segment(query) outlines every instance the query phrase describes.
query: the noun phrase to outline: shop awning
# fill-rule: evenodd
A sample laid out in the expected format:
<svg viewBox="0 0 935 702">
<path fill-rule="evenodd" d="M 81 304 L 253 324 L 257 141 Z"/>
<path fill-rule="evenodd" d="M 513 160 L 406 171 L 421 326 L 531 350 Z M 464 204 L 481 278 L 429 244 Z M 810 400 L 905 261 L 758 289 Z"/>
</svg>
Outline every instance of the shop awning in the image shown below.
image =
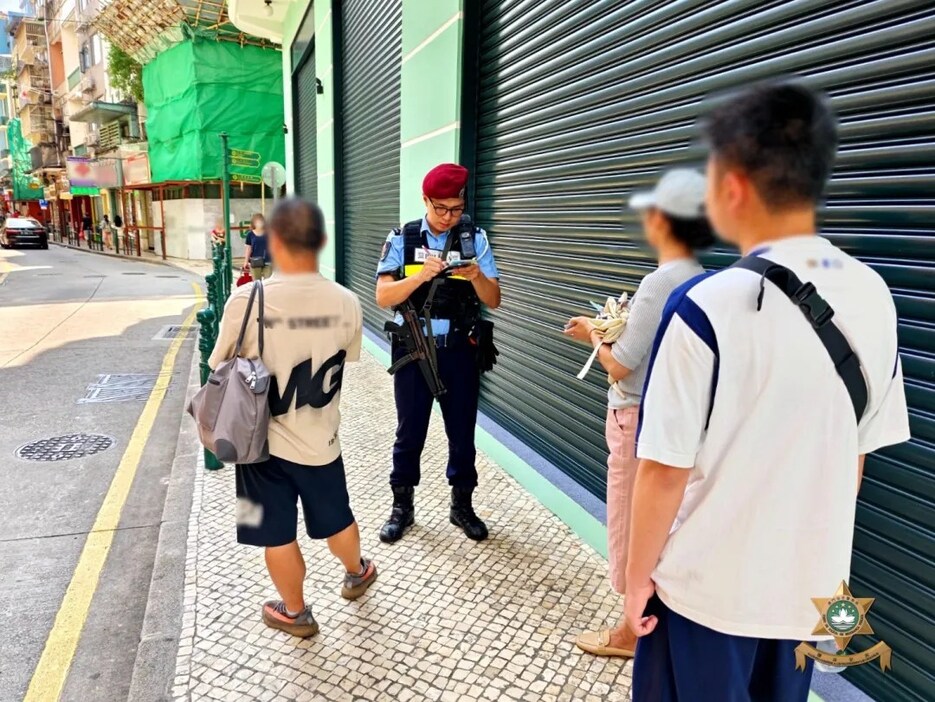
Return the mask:
<svg viewBox="0 0 935 702">
<path fill-rule="evenodd" d="M 79 122 L 90 123 L 101 125 L 111 122 L 125 115 L 136 115 L 137 109 L 136 105 L 131 105 L 99 101 L 93 101 L 85 108 L 70 116 L 70 120 Z"/>
</svg>

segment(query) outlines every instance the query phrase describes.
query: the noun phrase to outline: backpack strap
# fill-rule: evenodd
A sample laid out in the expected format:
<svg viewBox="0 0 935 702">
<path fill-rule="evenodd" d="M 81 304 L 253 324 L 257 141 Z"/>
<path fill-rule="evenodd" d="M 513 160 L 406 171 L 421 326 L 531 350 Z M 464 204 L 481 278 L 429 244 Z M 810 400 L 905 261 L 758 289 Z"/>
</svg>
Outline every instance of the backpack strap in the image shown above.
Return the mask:
<svg viewBox="0 0 935 702">
<path fill-rule="evenodd" d="M 760 275 L 760 289 L 757 299 L 757 311 L 761 310 L 765 289 L 765 281 L 768 280 L 781 290 L 802 312 L 828 353 L 849 395 L 858 424 L 865 412 L 868 400 L 868 391 L 859 360 L 843 333 L 832 321 L 835 312 L 810 282 L 804 283 L 789 268 L 754 255 L 742 258 L 730 267 L 747 269 Z"/>
</svg>

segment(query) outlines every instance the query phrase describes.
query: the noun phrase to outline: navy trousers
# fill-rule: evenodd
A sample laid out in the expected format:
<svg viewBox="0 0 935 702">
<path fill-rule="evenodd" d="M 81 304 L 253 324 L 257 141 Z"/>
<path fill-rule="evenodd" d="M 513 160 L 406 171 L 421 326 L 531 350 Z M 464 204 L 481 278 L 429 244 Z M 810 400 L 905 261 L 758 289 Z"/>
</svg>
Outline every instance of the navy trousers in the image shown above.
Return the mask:
<svg viewBox="0 0 935 702">
<path fill-rule="evenodd" d="M 762 639 L 723 634 L 693 622 L 667 608 L 657 596 L 647 604 L 645 615 L 657 615 L 658 624 L 652 633 L 639 639 L 637 647 L 633 673 L 633 702 L 807 702 L 813 663 L 808 659 L 805 671 L 796 670 L 794 649 L 801 642 L 784 640 Z"/>
<path fill-rule="evenodd" d="M 451 486 L 471 488 L 477 486 L 475 431 L 480 383 L 475 348 L 465 339 L 462 343 L 437 350 L 439 375 L 447 391 L 439 400 L 448 441 L 448 461 L 446 475 Z M 417 363 L 412 361 L 394 374 L 394 390 L 398 421 L 393 456 L 393 468 L 389 483 L 394 486 L 417 486 L 421 478 L 420 462 L 429 424 L 434 399 Z M 393 362 L 404 355 L 406 351 L 393 345 Z"/>
</svg>

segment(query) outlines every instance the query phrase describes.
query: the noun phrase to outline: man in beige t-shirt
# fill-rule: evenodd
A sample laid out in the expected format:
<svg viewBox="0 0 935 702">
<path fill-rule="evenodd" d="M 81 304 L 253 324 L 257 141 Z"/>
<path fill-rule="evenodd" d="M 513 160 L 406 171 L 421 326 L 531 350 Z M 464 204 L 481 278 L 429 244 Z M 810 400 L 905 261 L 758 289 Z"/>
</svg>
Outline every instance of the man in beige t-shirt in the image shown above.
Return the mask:
<svg viewBox="0 0 935 702">
<path fill-rule="evenodd" d="M 356 600 L 375 581 L 377 572 L 372 560 L 361 558 L 358 527 L 350 507 L 339 438 L 339 402 L 345 362 L 359 360 L 362 334 L 362 312 L 356 295 L 318 273 L 318 254 L 325 242 L 324 218 L 318 206 L 300 199 L 286 199 L 275 208 L 270 218 L 269 248 L 278 270 L 264 285 L 264 345 L 262 360 L 272 376 L 269 397 L 272 418 L 269 429 L 269 460 L 262 463 L 236 466 L 238 542 L 266 547 L 266 564 L 282 600 L 267 602 L 262 609 L 263 621 L 270 626 L 300 637 L 312 637 L 319 629 L 303 597 L 305 563 L 297 543 L 297 502 L 301 499 L 307 534 L 314 539 L 327 539 L 329 548 L 347 568 L 341 596 Z M 225 307 L 218 342 L 208 363 L 212 368 L 232 356 L 252 285 L 235 290 Z M 248 322 L 242 352 L 246 358 L 259 356 L 257 324 Z"/>
</svg>

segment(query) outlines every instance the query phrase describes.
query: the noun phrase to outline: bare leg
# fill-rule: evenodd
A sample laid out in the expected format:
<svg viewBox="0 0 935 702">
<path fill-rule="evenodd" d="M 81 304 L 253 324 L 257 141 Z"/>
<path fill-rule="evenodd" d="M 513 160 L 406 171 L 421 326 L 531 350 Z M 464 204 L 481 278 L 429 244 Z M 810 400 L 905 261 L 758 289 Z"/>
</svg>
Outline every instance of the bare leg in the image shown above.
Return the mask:
<svg viewBox="0 0 935 702">
<path fill-rule="evenodd" d="M 361 560 L 360 541 L 358 525 L 356 521 L 340 532 L 328 538 L 327 543 L 330 550 L 343 564 L 347 572 L 355 574 L 361 572 Z"/>
<path fill-rule="evenodd" d="M 270 576 L 286 607 L 291 612 L 298 612 L 305 608 L 304 593 L 304 581 L 306 573 L 306 566 L 296 540 L 286 545 L 275 547 L 267 547 L 265 553 L 266 563 Z"/>
</svg>

